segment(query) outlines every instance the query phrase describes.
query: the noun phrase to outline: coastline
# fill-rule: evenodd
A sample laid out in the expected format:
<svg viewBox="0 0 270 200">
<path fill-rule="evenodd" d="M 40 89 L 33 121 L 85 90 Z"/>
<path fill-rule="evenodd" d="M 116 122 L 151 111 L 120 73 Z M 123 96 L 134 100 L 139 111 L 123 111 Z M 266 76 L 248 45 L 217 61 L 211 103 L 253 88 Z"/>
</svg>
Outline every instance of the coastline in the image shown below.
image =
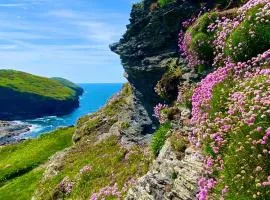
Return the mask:
<svg viewBox="0 0 270 200">
<path fill-rule="evenodd" d="M 17 121 L 0 121 L 0 146 L 18 142 L 23 140 L 25 140 L 19 137 L 22 134 L 24 134 L 30 131 L 33 126 L 31 124 L 21 123 Z"/>
</svg>

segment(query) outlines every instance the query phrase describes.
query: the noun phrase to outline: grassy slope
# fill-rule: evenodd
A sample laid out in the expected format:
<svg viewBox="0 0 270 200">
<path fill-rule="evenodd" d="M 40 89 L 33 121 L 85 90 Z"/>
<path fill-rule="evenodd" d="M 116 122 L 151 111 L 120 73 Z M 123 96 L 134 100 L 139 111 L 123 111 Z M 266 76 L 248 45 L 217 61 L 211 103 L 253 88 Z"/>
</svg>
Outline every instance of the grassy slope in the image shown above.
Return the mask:
<svg viewBox="0 0 270 200">
<path fill-rule="evenodd" d="M 32 196 L 38 183 L 41 178 L 44 171 L 42 168 L 37 168 L 21 176 L 10 181 L 2 187 L 0 189 L 0 199 L 5 200 L 27 200 L 31 199 Z"/>
<path fill-rule="evenodd" d="M 55 77 L 51 78 L 51 79 L 56 81 L 67 87 L 79 92 L 80 91 L 82 92 L 83 89 L 81 87 L 74 83 L 66 79 L 59 77 Z"/>
<path fill-rule="evenodd" d="M 69 128 L 67 129 L 61 129 L 49 134 L 41 136 L 40 138 L 26 141 L 22 143 L 7 146 L 0 148 L 0 187 L 7 180 L 21 175 L 35 168 L 41 164 L 45 163 L 50 156 L 59 151 L 71 145 L 73 140 L 71 140 L 73 132 L 74 132 L 74 128 Z"/>
<path fill-rule="evenodd" d="M 36 76 L 31 74 L 26 73 L 13 70 L 0 70 L 0 88 L 2 87 L 7 88 L 23 93 L 29 93 L 44 96 L 55 99 L 62 100 L 68 99 L 74 97 L 75 95 L 75 91 L 54 80 L 48 78 Z"/>
<path fill-rule="evenodd" d="M 135 146 L 130 150 L 127 150 L 119 145 L 117 137 L 112 136 L 95 145 L 92 141 L 84 141 L 77 143 L 65 157 L 62 170 L 55 176 L 43 182 L 39 185 L 37 194 L 41 195 L 37 199 L 51 199 L 58 191 L 58 184 L 66 177 L 70 177 L 68 178 L 76 184 L 70 195 L 71 199 L 88 199 L 93 193 L 97 192 L 102 188 L 109 185 L 111 186 L 117 183 L 120 191 L 125 183 L 131 179 L 139 177 L 147 172 L 151 158 L 149 155 L 144 153 L 144 148 Z M 79 171 L 86 165 L 92 165 L 92 170 L 84 174 L 80 174 Z"/>
</svg>

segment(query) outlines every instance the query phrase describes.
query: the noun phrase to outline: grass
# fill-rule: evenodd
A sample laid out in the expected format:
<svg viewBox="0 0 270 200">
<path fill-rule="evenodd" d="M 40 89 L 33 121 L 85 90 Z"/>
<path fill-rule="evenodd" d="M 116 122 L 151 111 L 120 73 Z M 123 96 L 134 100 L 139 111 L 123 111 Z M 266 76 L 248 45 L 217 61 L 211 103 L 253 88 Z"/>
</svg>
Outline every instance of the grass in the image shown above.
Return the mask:
<svg viewBox="0 0 270 200">
<path fill-rule="evenodd" d="M 164 145 L 167 138 L 168 131 L 172 128 L 171 127 L 170 123 L 166 123 L 166 124 L 161 125 L 154 133 L 152 137 L 151 146 L 152 152 L 154 156 L 158 156 L 158 155 L 160 151 Z"/>
<path fill-rule="evenodd" d="M 195 23 L 192 26 L 188 28 L 187 32 L 189 32 L 192 38 L 189 48 L 190 52 L 196 52 L 196 55 L 197 53 L 199 59 L 204 61 L 206 66 L 202 67 L 201 65 L 201 69 L 206 68 L 209 66 L 211 66 L 214 55 L 213 53 L 214 51 L 212 44 L 212 43 L 214 39 L 214 33 L 210 32 L 207 32 L 208 26 L 216 20 L 218 15 L 216 12 L 208 12 L 210 13 L 206 13 L 197 19 Z M 197 70 L 201 73 L 205 70 Z"/>
<path fill-rule="evenodd" d="M 75 128 L 67 128 L 65 129 L 60 129 L 53 132 L 49 134 L 44 135 L 37 139 L 29 140 L 17 144 L 5 146 L 0 149 L 0 186 L 4 184 L 7 181 L 11 179 L 22 175 L 30 171 L 35 168 L 41 164 L 45 163 L 48 159 L 51 156 L 58 151 L 70 146 L 72 143 L 72 136 Z"/>
<path fill-rule="evenodd" d="M 214 88 L 210 114 L 209 124 L 214 122 L 214 119 L 218 117 L 222 119 L 233 120 L 232 123 L 235 128 L 225 135 L 226 142 L 219 154 L 224 160 L 224 170 L 220 171 L 216 170 L 213 175 L 219 182 L 212 195 L 218 199 L 225 185 L 229 186 L 229 191 L 225 199 L 233 200 L 242 199 L 253 199 L 255 194 L 257 199 L 265 200 L 270 198 L 270 192 L 268 187 L 257 186 L 257 184 L 267 180 L 270 170 L 270 163 L 268 160 L 268 155 L 264 154 L 265 149 L 269 149 L 269 142 L 265 145 L 258 144 L 254 145 L 251 141 L 258 141 L 263 138 L 265 131 L 259 132 L 256 127 L 262 127 L 264 131 L 270 126 L 270 119 L 268 114 L 263 117 L 261 111 L 258 111 L 254 125 L 248 125 L 241 121 L 242 114 L 237 112 L 231 118 L 227 112 L 231 103 L 229 97 L 228 99 L 229 94 L 236 92 L 250 91 L 246 97 L 245 104 L 246 102 L 245 108 L 248 109 L 252 106 L 257 106 L 254 102 L 254 97 L 253 92 L 259 88 L 256 84 L 261 84 L 260 88 L 264 88 L 265 93 L 267 96 L 269 89 L 269 85 L 267 86 L 266 81 L 269 80 L 269 76 L 260 76 L 247 80 L 241 80 L 233 81 L 229 79 L 224 82 L 219 84 Z M 216 156 L 211 147 L 213 141 L 208 138 L 204 142 L 204 151 L 207 155 Z M 256 166 L 260 166 L 264 169 L 261 171 L 256 171 Z M 270 105 L 265 105 L 266 110 Z M 211 130 L 216 134 L 216 129 Z"/>
<path fill-rule="evenodd" d="M 258 23 L 256 21 L 256 15 L 260 6 L 254 8 L 249 11 L 247 15 L 245 20 L 233 31 L 226 41 L 226 45 L 225 50 L 226 55 L 231 57 L 235 62 L 248 60 L 253 57 L 269 49 L 270 43 L 270 22 Z M 252 37 L 249 33 L 250 29 L 255 32 L 255 37 Z M 243 48 L 239 49 L 238 46 L 241 42 Z M 266 19 L 270 20 L 270 17 L 266 18 Z M 231 44 L 232 48 L 228 48 Z M 233 48 L 237 48 L 236 50 Z"/>
<path fill-rule="evenodd" d="M 175 2 L 175 0 L 158 0 L 158 4 L 162 7 L 168 4 L 168 3 Z"/>
<path fill-rule="evenodd" d="M 0 187 L 0 199 L 5 200 L 27 200 L 31 199 L 32 196 L 42 176 L 44 170 L 41 168 L 37 168 L 25 174 L 10 181 L 2 187 Z"/>
<path fill-rule="evenodd" d="M 60 100 L 64 100 L 72 98 L 76 97 L 75 96 L 75 91 L 67 87 L 55 80 L 26 73 L 18 71 L 12 70 L 0 70 L 0 88 L 6 88 L 22 93 L 27 93 L 34 94 L 42 96 L 49 98 Z"/>
<path fill-rule="evenodd" d="M 151 156 L 145 154 L 143 148 L 135 146 L 130 150 L 123 148 L 118 142 L 118 137 L 112 136 L 96 144 L 91 141 L 88 142 L 82 141 L 76 144 L 64 159 L 62 165 L 63 167 L 61 171 L 55 176 L 42 182 L 38 187 L 38 194 L 37 199 L 50 199 L 58 195 L 63 196 L 58 188 L 59 183 L 66 177 L 75 183 L 74 188 L 67 198 L 74 199 L 88 199 L 93 193 L 97 192 L 102 188 L 109 185 L 111 186 L 117 183 L 120 191 L 126 182 L 133 178 L 136 178 L 141 176 L 147 172 L 149 164 L 151 160 Z M 92 165 L 92 170 L 81 175 L 79 172 L 86 165 Z"/>
</svg>

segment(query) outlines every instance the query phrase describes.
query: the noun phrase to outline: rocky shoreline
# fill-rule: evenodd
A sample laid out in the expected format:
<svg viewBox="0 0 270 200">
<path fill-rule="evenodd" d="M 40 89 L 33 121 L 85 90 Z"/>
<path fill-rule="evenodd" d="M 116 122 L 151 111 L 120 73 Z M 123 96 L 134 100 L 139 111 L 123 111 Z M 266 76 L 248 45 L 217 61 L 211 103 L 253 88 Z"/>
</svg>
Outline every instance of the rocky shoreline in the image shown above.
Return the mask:
<svg viewBox="0 0 270 200">
<path fill-rule="evenodd" d="M 29 131 L 30 131 L 31 125 L 29 124 L 23 124 L 13 121 L 0 121 L 0 146 L 12 143 L 14 143 L 18 142 L 22 140 L 18 136 Z"/>
</svg>

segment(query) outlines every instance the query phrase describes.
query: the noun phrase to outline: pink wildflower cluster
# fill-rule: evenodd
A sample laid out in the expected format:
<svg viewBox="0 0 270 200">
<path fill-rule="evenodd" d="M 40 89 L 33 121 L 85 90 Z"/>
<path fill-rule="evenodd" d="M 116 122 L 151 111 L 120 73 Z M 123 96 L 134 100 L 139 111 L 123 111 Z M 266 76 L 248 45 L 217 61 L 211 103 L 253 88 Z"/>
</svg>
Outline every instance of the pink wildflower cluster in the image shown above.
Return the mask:
<svg viewBox="0 0 270 200">
<path fill-rule="evenodd" d="M 227 77 L 229 72 L 230 72 L 231 68 L 230 66 L 225 66 L 227 67 L 219 68 L 215 71 L 214 72 L 209 74 L 206 78 L 205 77 L 194 91 L 194 93 L 192 97 L 192 122 L 198 122 L 202 120 L 207 118 L 207 115 L 205 111 L 207 108 L 209 104 L 208 104 L 212 97 L 212 91 L 215 85 L 221 82 Z"/>
<path fill-rule="evenodd" d="M 184 35 L 184 32 L 180 32 L 179 35 L 178 46 L 180 50 L 181 55 L 187 60 L 188 66 L 192 67 L 196 66 L 203 63 L 202 62 L 201 60 L 200 62 L 197 52 L 189 50 L 189 47 L 192 41 L 192 37 L 190 33 L 185 33 Z"/>
<path fill-rule="evenodd" d="M 58 187 L 61 192 L 68 195 L 69 194 L 71 193 L 74 186 L 74 182 L 70 181 L 71 180 L 67 177 L 63 179 L 60 183 Z"/>
<path fill-rule="evenodd" d="M 101 200 L 105 199 L 109 197 L 114 197 L 118 199 L 119 200 L 120 200 L 121 196 L 121 192 L 118 191 L 118 187 L 116 183 L 115 185 L 111 187 L 112 186 L 107 186 L 103 188 L 97 193 L 92 194 L 89 200 Z"/>
<path fill-rule="evenodd" d="M 137 182 L 136 180 L 132 178 L 126 182 L 121 190 L 118 189 L 117 183 L 114 184 L 114 186 L 107 186 L 101 189 L 100 190 L 99 192 L 92 194 L 89 200 L 105 200 L 107 198 L 111 199 L 111 198 L 120 200 L 122 195 L 126 193 L 127 192 L 129 188 L 133 187 Z"/>
<path fill-rule="evenodd" d="M 270 176 L 268 176 L 267 181 L 262 182 L 262 184 L 260 185 L 265 186 L 270 186 Z"/>
<path fill-rule="evenodd" d="M 166 122 L 166 118 L 165 120 L 164 117 L 163 118 L 161 111 L 164 109 L 169 107 L 165 104 L 162 104 L 161 103 L 157 104 L 154 108 L 154 116 L 160 120 L 158 121 L 162 124 Z"/>
<path fill-rule="evenodd" d="M 197 198 L 200 200 L 206 200 L 207 198 L 207 196 L 210 190 L 214 188 L 216 184 L 216 181 L 214 179 L 210 179 L 202 178 L 198 181 L 199 188 L 200 190 L 198 194 L 197 193 Z"/>
<path fill-rule="evenodd" d="M 255 24 L 263 23 L 268 23 L 270 15 L 270 2 L 267 0 L 250 0 L 242 7 L 238 9 L 237 13 L 238 13 L 237 17 L 232 19 L 225 17 L 218 18 L 215 23 L 210 24 L 208 27 L 208 32 L 216 32 L 216 38 L 213 42 L 215 49 L 214 53 L 215 57 L 214 59 L 213 66 L 218 66 L 224 64 L 228 59 L 225 55 L 225 47 L 226 41 L 228 37 L 241 23 L 245 18 L 246 20 L 247 11 L 252 8 L 258 5 L 263 5 L 263 7 L 259 8 L 259 12 L 256 13 L 255 23 L 251 23 L 249 27 L 249 34 L 252 38 L 256 37 Z M 232 51 L 233 55 L 236 55 L 239 51 L 241 52 L 245 44 L 240 42 L 236 45 L 232 46 L 232 41 L 229 41 L 228 49 Z"/>
<path fill-rule="evenodd" d="M 237 131 L 238 130 L 245 126 L 249 127 L 254 131 L 252 131 L 246 135 L 246 141 L 242 143 L 237 144 L 238 148 L 236 149 L 237 155 L 241 159 L 240 155 L 246 155 L 247 150 L 252 157 L 259 158 L 267 157 L 270 153 L 270 152 L 267 148 L 263 148 L 262 152 L 258 152 L 258 145 L 268 145 L 270 134 L 270 126 L 266 130 L 261 126 L 256 124 L 257 119 L 267 120 L 270 116 L 270 78 L 269 74 L 260 73 L 257 68 L 252 77 L 251 73 L 236 85 L 232 90 L 228 99 L 228 103 L 224 106 L 228 109 L 226 114 L 224 117 L 221 113 L 217 113 L 215 118 L 211 120 L 207 117 L 200 118 L 199 126 L 195 129 L 194 128 L 193 139 L 198 139 L 195 144 L 199 146 L 200 142 L 206 140 L 210 141 L 210 145 L 215 155 L 214 157 L 209 156 L 205 157 L 204 163 L 205 173 L 208 177 L 211 177 L 214 171 L 219 171 L 224 169 L 224 161 L 222 156 L 220 153 L 223 147 L 227 146 L 228 144 L 227 138 L 229 134 L 238 134 Z M 212 182 L 212 178 L 203 178 L 204 181 L 199 181 L 200 191 L 198 195 L 200 200 L 204 200 L 212 187 L 206 187 L 208 180 Z M 244 171 L 249 171 L 248 166 L 243 166 L 240 170 L 239 174 L 234 177 L 233 181 L 238 182 L 240 177 L 242 179 Z M 255 182 L 257 173 L 250 175 L 248 182 Z M 263 170 L 263 166 L 257 166 L 252 170 L 255 172 L 259 172 Z M 265 181 L 262 186 L 270 186 Z M 255 139 L 259 133 L 261 139 Z M 253 151 L 252 155 L 248 148 L 249 146 Z M 265 80 L 260 83 L 259 79 Z M 261 69 L 260 71 L 266 71 L 265 69 Z M 205 95 L 207 99 L 209 96 Z"/>
<path fill-rule="evenodd" d="M 80 170 L 80 174 L 83 174 L 91 171 L 92 170 L 92 166 L 91 165 L 87 165 L 85 166 L 81 169 Z"/>
</svg>

